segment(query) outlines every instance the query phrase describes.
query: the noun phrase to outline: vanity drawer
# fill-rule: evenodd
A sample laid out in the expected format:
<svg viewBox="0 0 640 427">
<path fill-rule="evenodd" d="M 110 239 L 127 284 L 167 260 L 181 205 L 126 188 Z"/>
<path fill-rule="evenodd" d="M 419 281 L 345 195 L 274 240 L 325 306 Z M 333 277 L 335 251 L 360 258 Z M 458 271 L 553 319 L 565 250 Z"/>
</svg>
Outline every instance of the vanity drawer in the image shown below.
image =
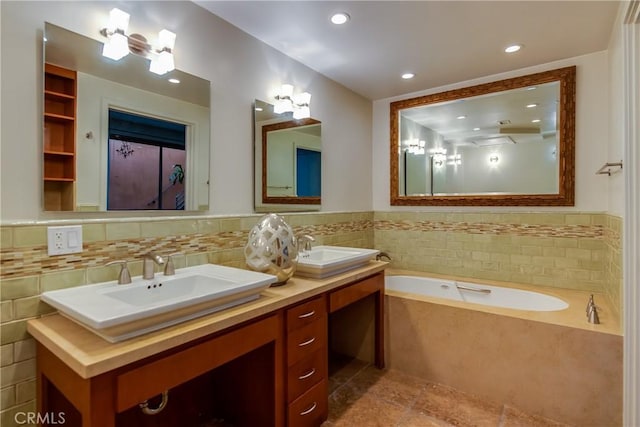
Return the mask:
<svg viewBox="0 0 640 427">
<path fill-rule="evenodd" d="M 288 406 L 288 427 L 318 427 L 328 417 L 328 397 L 327 380 L 318 383 Z"/>
<path fill-rule="evenodd" d="M 292 331 L 317 320 L 326 314 L 326 297 L 323 295 L 296 306 L 287 310 L 286 316 L 287 320 L 287 330 Z"/>
<path fill-rule="evenodd" d="M 318 350 L 327 351 L 327 326 L 326 315 L 318 320 L 293 331 L 289 332 L 287 340 L 287 365 L 292 366 L 307 356 Z"/>
<path fill-rule="evenodd" d="M 292 402 L 319 381 L 324 380 L 327 376 L 327 352 L 321 349 L 304 358 L 289 368 L 288 373 L 288 388 L 287 390 L 288 402 Z"/>
</svg>

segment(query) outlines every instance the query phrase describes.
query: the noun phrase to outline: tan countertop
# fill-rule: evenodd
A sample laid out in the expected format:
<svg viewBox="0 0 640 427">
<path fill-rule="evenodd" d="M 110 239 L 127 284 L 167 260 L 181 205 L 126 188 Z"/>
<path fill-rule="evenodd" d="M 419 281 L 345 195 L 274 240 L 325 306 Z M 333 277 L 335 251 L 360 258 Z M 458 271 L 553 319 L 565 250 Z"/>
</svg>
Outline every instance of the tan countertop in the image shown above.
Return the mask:
<svg viewBox="0 0 640 427">
<path fill-rule="evenodd" d="M 268 288 L 257 300 L 118 343 L 110 343 L 81 326 L 59 314 L 55 314 L 28 321 L 27 330 L 35 339 L 53 353 L 83 378 L 90 378 L 225 329 L 276 311 L 282 308 L 383 271 L 387 267 L 387 262 L 371 261 L 368 265 L 345 273 L 321 280 L 293 277 L 284 286 Z"/>
</svg>

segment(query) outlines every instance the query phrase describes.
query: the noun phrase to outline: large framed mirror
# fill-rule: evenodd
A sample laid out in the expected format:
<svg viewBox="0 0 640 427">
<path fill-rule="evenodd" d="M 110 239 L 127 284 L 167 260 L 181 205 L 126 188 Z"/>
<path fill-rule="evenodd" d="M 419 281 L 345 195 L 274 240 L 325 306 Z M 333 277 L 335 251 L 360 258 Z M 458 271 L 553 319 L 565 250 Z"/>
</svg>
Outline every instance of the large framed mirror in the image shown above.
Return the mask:
<svg viewBox="0 0 640 427">
<path fill-rule="evenodd" d="M 574 202 L 575 156 L 575 66 L 393 102 L 390 107 L 390 205 L 495 206 L 572 206 Z"/>
<path fill-rule="evenodd" d="M 318 210 L 321 204 L 321 180 L 322 158 L 321 122 L 312 118 L 294 120 L 291 112 L 279 114 L 274 112 L 273 105 L 256 99 L 254 105 L 255 185 L 255 211 L 295 211 Z"/>
<path fill-rule="evenodd" d="M 44 158 L 44 210 L 87 211 L 109 212 L 126 210 L 205 211 L 209 209 L 210 106 L 210 82 L 176 69 L 160 76 L 149 71 L 149 60 L 136 54 L 130 54 L 117 61 L 102 56 L 103 43 L 49 23 L 45 23 L 44 38 L 44 105 L 45 129 L 43 146 Z M 69 107 L 61 118 L 55 105 L 68 101 L 70 95 L 60 94 L 55 82 L 56 74 L 71 72 L 75 110 Z M 68 173 L 60 177 L 55 168 L 61 162 L 69 163 Z M 65 120 L 74 124 L 67 131 L 58 132 L 59 123 Z M 55 142 L 56 132 L 62 135 L 58 139 L 66 138 L 68 142 Z"/>
</svg>

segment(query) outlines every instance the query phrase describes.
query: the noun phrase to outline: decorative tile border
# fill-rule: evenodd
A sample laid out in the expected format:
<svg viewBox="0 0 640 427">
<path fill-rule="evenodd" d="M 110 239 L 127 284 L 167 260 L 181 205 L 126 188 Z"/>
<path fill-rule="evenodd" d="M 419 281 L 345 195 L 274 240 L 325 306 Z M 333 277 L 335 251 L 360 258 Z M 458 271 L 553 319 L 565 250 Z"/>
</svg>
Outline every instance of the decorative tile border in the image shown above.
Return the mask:
<svg viewBox="0 0 640 427">
<path fill-rule="evenodd" d="M 576 225 L 518 224 L 453 222 L 433 221 L 426 220 L 422 221 L 402 220 L 376 220 L 374 224 L 375 230 L 381 230 L 390 231 L 394 230 L 432 232 L 454 232 L 474 234 L 509 235 L 543 237 L 588 238 L 602 238 L 604 234 L 602 225 Z"/>
<path fill-rule="evenodd" d="M 222 231 L 215 233 L 204 233 L 182 234 L 158 237 L 133 238 L 109 241 L 88 242 L 83 244 L 83 253 L 51 257 L 47 253 L 47 247 L 43 245 L 30 246 L 17 248 L 3 248 L 0 252 L 0 278 L 8 278 L 26 276 L 61 270 L 79 269 L 102 266 L 111 261 L 121 259 L 131 261 L 139 260 L 143 255 L 151 251 L 155 251 L 161 254 L 169 254 L 178 252 L 185 255 L 190 255 L 243 248 L 248 236 L 248 231 Z M 319 239 L 356 232 L 372 231 L 373 225 L 372 220 L 361 220 L 336 223 L 296 226 L 292 227 L 297 234 L 309 234 Z"/>
</svg>

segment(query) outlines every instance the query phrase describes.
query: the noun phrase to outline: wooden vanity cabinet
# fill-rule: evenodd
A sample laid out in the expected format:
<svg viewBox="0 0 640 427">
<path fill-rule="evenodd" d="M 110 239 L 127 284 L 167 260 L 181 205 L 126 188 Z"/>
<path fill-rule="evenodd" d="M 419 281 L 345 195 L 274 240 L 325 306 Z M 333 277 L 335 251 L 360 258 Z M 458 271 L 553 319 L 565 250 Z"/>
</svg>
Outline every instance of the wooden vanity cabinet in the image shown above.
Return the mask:
<svg viewBox="0 0 640 427">
<path fill-rule="evenodd" d="M 327 339 L 328 323 L 326 295 L 323 294 L 286 310 L 286 344 L 287 404 L 287 426 L 319 426 L 328 416 L 328 362 Z"/>
<path fill-rule="evenodd" d="M 221 375 L 241 381 L 225 383 L 223 388 L 216 390 L 198 390 L 198 399 L 209 398 L 208 407 L 216 404 L 215 398 L 225 399 L 224 413 L 243 418 L 234 420 L 238 426 L 280 426 L 284 424 L 282 392 L 284 376 L 281 369 L 283 320 L 280 312 L 270 316 L 213 336 L 90 378 L 82 378 L 42 345 L 38 342 L 37 355 L 38 401 L 41 412 L 68 412 L 66 425 L 86 427 L 144 426 L 145 425 L 175 427 L 175 419 L 182 419 L 181 425 L 194 425 L 186 420 L 193 415 L 172 401 L 172 390 L 188 382 L 210 374 L 213 370 L 258 350 L 261 360 L 268 362 L 259 373 L 246 364 Z M 167 408 L 157 415 L 143 415 L 137 407 L 140 403 L 160 395 L 165 391 L 169 391 Z M 243 393 L 234 393 L 241 384 L 245 386 Z M 247 372 L 253 372 L 252 378 L 242 377 Z"/>
<path fill-rule="evenodd" d="M 203 416 L 225 419 L 231 426 L 318 427 L 328 416 L 328 364 L 329 344 L 328 333 L 331 314 L 367 297 L 375 297 L 375 328 L 374 359 L 377 367 L 384 368 L 383 318 L 384 286 L 384 272 L 379 270 L 370 275 L 327 289 L 326 282 L 301 281 L 297 286 L 306 290 L 318 286 L 325 287 L 306 299 L 273 309 L 262 316 L 182 344 L 177 334 L 166 334 L 176 344 L 159 353 L 110 370 L 106 367 L 95 373 L 81 375 L 71 368 L 91 354 L 104 355 L 111 361 L 121 353 L 131 358 L 134 347 L 157 346 L 159 342 L 136 345 L 125 342 L 110 346 L 58 315 L 55 321 L 39 319 L 30 322 L 29 330 L 37 339 L 38 410 L 42 413 L 65 411 L 66 426 L 91 427 L 200 426 Z M 58 357 L 43 341 L 56 348 L 46 331 L 62 334 L 73 333 L 82 338 L 75 344 L 81 352 Z M 148 400 L 150 408 L 158 405 L 161 394 L 167 390 L 169 397 L 168 406 L 158 415 L 142 415 L 138 404 Z M 61 355 L 70 343 L 57 349 Z M 74 363 L 64 363 L 65 357 Z"/>
</svg>

